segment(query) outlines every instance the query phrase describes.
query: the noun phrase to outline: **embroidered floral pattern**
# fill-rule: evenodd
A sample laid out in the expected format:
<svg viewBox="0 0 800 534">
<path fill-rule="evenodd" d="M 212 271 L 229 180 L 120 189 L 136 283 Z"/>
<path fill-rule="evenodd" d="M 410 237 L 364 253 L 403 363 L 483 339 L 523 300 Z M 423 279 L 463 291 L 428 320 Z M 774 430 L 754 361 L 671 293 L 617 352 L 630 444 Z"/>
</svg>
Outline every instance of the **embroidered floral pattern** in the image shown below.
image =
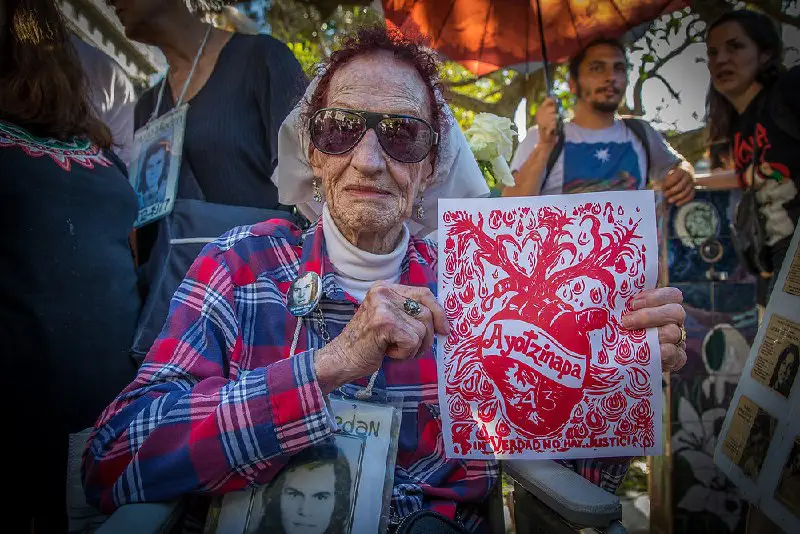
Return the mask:
<svg viewBox="0 0 800 534">
<path fill-rule="evenodd" d="M 89 169 L 93 169 L 95 164 L 107 167 L 112 163 L 102 152 L 100 148 L 88 141 L 75 138 L 67 142 L 49 138 L 41 138 L 34 136 L 25 130 L 0 120 L 0 148 L 19 147 L 27 154 L 32 157 L 50 156 L 63 170 L 69 172 L 73 161 Z"/>
</svg>

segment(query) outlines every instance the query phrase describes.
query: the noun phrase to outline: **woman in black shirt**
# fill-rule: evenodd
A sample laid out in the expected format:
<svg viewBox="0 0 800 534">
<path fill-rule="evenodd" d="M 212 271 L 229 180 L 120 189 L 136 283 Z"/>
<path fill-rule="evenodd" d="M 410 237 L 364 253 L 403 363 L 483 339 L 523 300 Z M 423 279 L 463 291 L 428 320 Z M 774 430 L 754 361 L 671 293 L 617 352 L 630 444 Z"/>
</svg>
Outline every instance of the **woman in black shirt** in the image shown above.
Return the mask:
<svg viewBox="0 0 800 534">
<path fill-rule="evenodd" d="M 764 305 L 783 262 L 800 213 L 800 200 L 797 195 L 800 184 L 800 150 L 796 149 L 800 141 L 800 101 L 797 97 L 800 86 L 800 69 L 795 68 L 787 72 L 782 63 L 783 46 L 776 27 L 767 16 L 751 11 L 741 10 L 727 13 L 711 26 L 707 35 L 708 63 L 711 79 L 708 101 L 708 116 L 712 142 L 726 141 L 732 152 L 736 172 L 728 179 L 743 189 L 754 188 L 764 236 L 764 268 L 756 268 L 760 273 L 759 303 Z"/>
<path fill-rule="evenodd" d="M 81 68 L 54 0 L 0 0 L 0 210 L 0 351 L 4 415 L 3 460 L 11 466 L 9 514 L 4 522 L 4 532 L 66 532 L 67 443 L 69 434 L 90 427 L 108 403 L 135 377 L 135 366 L 129 352 L 140 304 L 128 238 L 136 213 L 136 199 L 121 162 L 113 155 L 110 131 L 91 111 Z"/>
<path fill-rule="evenodd" d="M 213 238 L 233 227 L 276 218 L 292 219 L 291 207 L 280 205 L 277 188 L 270 180 L 278 158 L 278 133 L 280 125 L 304 93 L 307 81 L 298 62 L 287 46 L 270 36 L 233 33 L 211 27 L 189 11 L 184 0 L 111 0 L 129 38 L 160 48 L 168 63 L 167 76 L 139 98 L 135 110 L 135 128 L 141 129 L 183 104 L 188 104 L 173 213 L 136 229 L 137 260 L 140 266 L 140 287 L 145 303 L 132 350 L 143 360 L 164 323 L 170 300 L 194 258 L 200 252 L 202 239 Z"/>
<path fill-rule="evenodd" d="M 298 62 L 286 45 L 270 36 L 233 33 L 209 26 L 188 10 L 184 0 L 110 0 L 129 38 L 157 47 L 163 52 L 168 64 L 167 77 L 141 95 L 135 107 L 135 129 L 140 129 L 152 118 L 163 116 L 174 108 L 189 79 L 182 102 L 189 104 L 184 136 L 182 160 L 178 182 L 177 198 L 201 198 L 210 203 L 289 211 L 288 207 L 280 207 L 277 189 L 270 179 L 277 162 L 277 136 L 281 124 L 305 91 L 307 80 Z M 156 225 L 152 224 L 139 231 L 140 261 L 146 261 L 153 240 Z M 197 56 L 196 68 L 191 69 Z"/>
</svg>

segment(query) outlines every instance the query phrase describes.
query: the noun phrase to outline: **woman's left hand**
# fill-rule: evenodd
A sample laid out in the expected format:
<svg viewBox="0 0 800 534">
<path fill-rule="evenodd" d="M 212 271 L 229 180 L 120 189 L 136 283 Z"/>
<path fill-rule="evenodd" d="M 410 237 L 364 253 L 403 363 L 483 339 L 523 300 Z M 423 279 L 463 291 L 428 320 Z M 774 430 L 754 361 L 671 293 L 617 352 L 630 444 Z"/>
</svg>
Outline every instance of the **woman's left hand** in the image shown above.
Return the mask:
<svg viewBox="0 0 800 534">
<path fill-rule="evenodd" d="M 643 291 L 635 297 L 631 305 L 632 311 L 621 318 L 623 327 L 629 330 L 636 330 L 650 328 L 657 328 L 661 351 L 662 365 L 662 371 L 667 372 L 676 371 L 682 368 L 686 362 L 685 330 L 683 328 L 685 317 L 685 311 L 681 304 L 683 300 L 682 292 L 674 286 Z"/>
</svg>

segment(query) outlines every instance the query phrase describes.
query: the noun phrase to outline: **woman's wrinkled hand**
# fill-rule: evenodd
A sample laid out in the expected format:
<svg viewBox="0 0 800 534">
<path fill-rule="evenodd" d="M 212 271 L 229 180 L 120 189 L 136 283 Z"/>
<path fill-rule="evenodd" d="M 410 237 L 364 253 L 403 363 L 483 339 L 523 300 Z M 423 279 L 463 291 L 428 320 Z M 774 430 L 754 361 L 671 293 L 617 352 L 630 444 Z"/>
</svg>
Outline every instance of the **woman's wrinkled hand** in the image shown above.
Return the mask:
<svg viewBox="0 0 800 534">
<path fill-rule="evenodd" d="M 632 311 L 622 318 L 622 325 L 629 330 L 634 330 L 650 328 L 657 328 L 662 358 L 662 371 L 668 372 L 680 370 L 686 363 L 686 351 L 685 343 L 681 341 L 685 316 L 685 311 L 681 304 L 683 300 L 682 292 L 674 286 L 643 291 L 635 297 L 631 304 Z"/>
<path fill-rule="evenodd" d="M 379 369 L 385 355 L 394 359 L 403 360 L 422 355 L 431 348 L 436 334 L 448 335 L 450 331 L 445 313 L 428 288 L 407 286 L 379 282 L 371 287 L 354 316 L 341 333 L 326 346 L 318 351 L 315 358 L 315 369 L 318 382 L 323 393 L 327 393 L 346 383 L 370 375 Z M 404 311 L 405 299 L 412 299 L 420 305 L 420 312 L 415 318 Z"/>
</svg>

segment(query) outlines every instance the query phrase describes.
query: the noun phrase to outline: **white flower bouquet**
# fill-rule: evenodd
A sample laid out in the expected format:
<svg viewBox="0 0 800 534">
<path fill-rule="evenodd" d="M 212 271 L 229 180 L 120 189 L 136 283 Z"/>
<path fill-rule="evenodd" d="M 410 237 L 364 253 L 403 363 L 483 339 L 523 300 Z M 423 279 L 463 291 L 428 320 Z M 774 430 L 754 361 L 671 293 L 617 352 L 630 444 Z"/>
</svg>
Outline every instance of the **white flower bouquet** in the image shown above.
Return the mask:
<svg viewBox="0 0 800 534">
<path fill-rule="evenodd" d="M 475 116 L 473 123 L 464 133 L 471 150 L 490 187 L 494 187 L 500 184 L 507 187 L 516 185 L 508 164 L 512 156 L 513 146 L 513 137 L 517 135 L 514 124 L 510 119 L 489 113 L 480 113 Z"/>
</svg>

